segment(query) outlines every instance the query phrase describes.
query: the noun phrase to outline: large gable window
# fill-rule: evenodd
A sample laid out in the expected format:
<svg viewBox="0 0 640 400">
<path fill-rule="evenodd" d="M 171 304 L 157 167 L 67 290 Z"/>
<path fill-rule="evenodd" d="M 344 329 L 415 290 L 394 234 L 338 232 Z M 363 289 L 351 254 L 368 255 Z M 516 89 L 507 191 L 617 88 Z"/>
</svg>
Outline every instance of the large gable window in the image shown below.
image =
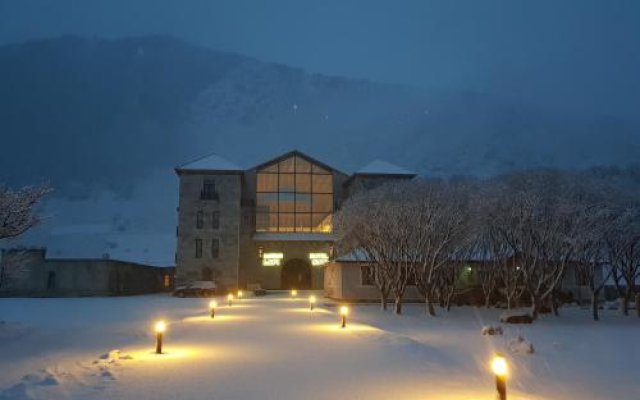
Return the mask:
<svg viewBox="0 0 640 400">
<path fill-rule="evenodd" d="M 330 171 L 299 156 L 292 156 L 266 166 L 257 171 L 256 222 L 256 230 L 260 232 L 321 232 L 328 233 L 332 231 L 333 197 L 333 177 Z"/>
</svg>

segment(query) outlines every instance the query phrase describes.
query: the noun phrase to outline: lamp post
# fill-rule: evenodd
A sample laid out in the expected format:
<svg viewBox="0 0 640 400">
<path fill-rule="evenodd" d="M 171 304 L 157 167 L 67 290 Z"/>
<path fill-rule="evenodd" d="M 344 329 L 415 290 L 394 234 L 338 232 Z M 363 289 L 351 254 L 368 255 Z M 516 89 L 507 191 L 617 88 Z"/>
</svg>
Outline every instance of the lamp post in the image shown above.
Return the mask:
<svg viewBox="0 0 640 400">
<path fill-rule="evenodd" d="M 349 308 L 347 306 L 343 306 L 340 308 L 341 320 L 341 326 L 342 328 L 346 328 L 346 319 L 349 312 Z"/>
<path fill-rule="evenodd" d="M 310 311 L 313 311 L 316 301 L 316 297 L 312 295 L 309 297 Z"/>
<path fill-rule="evenodd" d="M 497 353 L 494 357 L 491 363 L 492 370 L 496 378 L 496 389 L 498 393 L 499 400 L 507 400 L 506 387 L 506 379 L 508 375 L 508 364 L 505 358 Z"/>
<path fill-rule="evenodd" d="M 238 290 L 237 293 L 237 297 L 239 301 L 243 296 L 243 292 L 242 290 Z"/>
<path fill-rule="evenodd" d="M 209 303 L 210 318 L 211 316 L 212 320 L 215 316 L 215 309 L 217 306 L 217 301 L 215 300 L 211 300 Z"/>
<path fill-rule="evenodd" d="M 166 324 L 165 322 L 161 320 L 162 321 L 157 321 L 154 326 L 154 330 L 156 334 L 156 353 L 161 355 L 162 351 L 163 339 L 163 335 L 166 330 Z"/>
<path fill-rule="evenodd" d="M 227 297 L 228 302 L 228 306 L 231 307 L 232 307 L 233 303 L 233 298 L 234 298 L 233 294 L 229 293 Z"/>
<path fill-rule="evenodd" d="M 296 289 L 292 289 L 290 293 L 291 295 L 291 297 L 296 297 L 297 295 L 297 291 Z"/>
</svg>

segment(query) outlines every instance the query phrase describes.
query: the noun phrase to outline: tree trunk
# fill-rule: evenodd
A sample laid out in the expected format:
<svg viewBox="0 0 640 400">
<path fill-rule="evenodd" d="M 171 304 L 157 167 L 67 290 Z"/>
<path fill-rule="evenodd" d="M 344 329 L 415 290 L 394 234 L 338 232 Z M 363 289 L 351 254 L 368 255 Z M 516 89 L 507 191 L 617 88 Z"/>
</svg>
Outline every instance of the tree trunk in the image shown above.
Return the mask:
<svg viewBox="0 0 640 400">
<path fill-rule="evenodd" d="M 387 310 L 387 294 L 381 291 L 380 296 L 380 304 L 382 312 Z"/>
<path fill-rule="evenodd" d="M 490 297 L 490 292 L 489 294 L 485 294 L 485 308 L 490 308 L 490 302 L 491 298 Z"/>
<path fill-rule="evenodd" d="M 620 298 L 621 304 L 621 309 L 622 313 L 624 316 L 628 316 L 628 310 L 629 306 L 628 301 L 628 291 Z"/>
<path fill-rule="evenodd" d="M 598 321 L 599 319 L 598 299 L 598 293 L 596 292 L 592 292 L 591 307 L 592 305 L 592 313 L 594 321 Z"/>
<path fill-rule="evenodd" d="M 512 309 L 512 297 L 508 295 L 506 296 L 507 304 L 507 309 L 510 310 Z"/>
<path fill-rule="evenodd" d="M 395 298 L 394 309 L 394 313 L 397 315 L 401 315 L 402 313 L 402 300 L 401 296 L 396 296 Z"/>
<path fill-rule="evenodd" d="M 558 311 L 560 306 L 559 302 L 555 294 L 552 293 L 551 296 L 550 300 L 551 302 L 551 306 L 554 316 L 559 316 L 559 311 Z"/>
<path fill-rule="evenodd" d="M 533 320 L 537 320 L 539 315 L 538 313 L 539 309 L 539 300 L 536 295 L 531 295 L 531 303 L 532 301 L 531 310 L 531 315 L 533 319 Z"/>
<path fill-rule="evenodd" d="M 436 314 L 435 309 L 433 304 L 430 300 L 429 296 L 427 295 L 425 298 L 426 307 L 426 311 L 429 316 L 436 316 Z"/>
</svg>

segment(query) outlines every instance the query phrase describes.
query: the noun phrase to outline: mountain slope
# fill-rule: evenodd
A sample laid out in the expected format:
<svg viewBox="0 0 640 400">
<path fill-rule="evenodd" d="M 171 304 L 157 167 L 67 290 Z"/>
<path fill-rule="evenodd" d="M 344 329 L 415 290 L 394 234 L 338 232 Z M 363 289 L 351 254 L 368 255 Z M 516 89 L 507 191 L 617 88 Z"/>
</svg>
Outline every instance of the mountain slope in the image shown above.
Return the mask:
<svg viewBox="0 0 640 400">
<path fill-rule="evenodd" d="M 595 116 L 561 115 L 485 94 L 435 91 L 306 73 L 302 70 L 194 46 L 169 37 L 155 36 L 110 40 L 70 37 L 0 46 L 0 127 L 5 151 L 0 159 L 0 182 L 17 185 L 50 180 L 58 190 L 47 206 L 48 222 L 28 241 L 63 248 L 79 243 L 91 255 L 126 249 L 123 259 L 137 250 L 141 254 L 158 254 L 143 239 L 161 233 L 165 259 L 170 259 L 176 197 L 174 166 L 214 151 L 246 168 L 296 147 L 348 172 L 379 157 L 424 174 L 490 174 L 513 168 L 541 166 L 580 167 L 602 164 L 624 164 L 635 161 L 640 153 L 640 128 L 628 122 Z"/>
</svg>

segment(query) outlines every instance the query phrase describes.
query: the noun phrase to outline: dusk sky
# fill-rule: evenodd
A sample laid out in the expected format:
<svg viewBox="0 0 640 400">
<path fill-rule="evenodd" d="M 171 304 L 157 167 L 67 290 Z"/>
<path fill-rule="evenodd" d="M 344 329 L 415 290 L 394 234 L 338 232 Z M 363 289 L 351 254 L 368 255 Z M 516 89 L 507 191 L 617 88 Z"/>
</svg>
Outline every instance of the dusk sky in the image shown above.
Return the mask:
<svg viewBox="0 0 640 400">
<path fill-rule="evenodd" d="M 451 1 L 322 1 L 286 0 L 252 1 L 243 0 L 223 1 L 196 0 L 184 1 L 150 0 L 0 0 L 0 44 L 68 34 L 105 37 L 121 37 L 148 34 L 168 34 L 214 49 L 231 51 L 316 72 L 433 88 L 480 91 L 515 99 L 553 110 L 637 118 L 640 94 L 640 1 Z"/>
</svg>

